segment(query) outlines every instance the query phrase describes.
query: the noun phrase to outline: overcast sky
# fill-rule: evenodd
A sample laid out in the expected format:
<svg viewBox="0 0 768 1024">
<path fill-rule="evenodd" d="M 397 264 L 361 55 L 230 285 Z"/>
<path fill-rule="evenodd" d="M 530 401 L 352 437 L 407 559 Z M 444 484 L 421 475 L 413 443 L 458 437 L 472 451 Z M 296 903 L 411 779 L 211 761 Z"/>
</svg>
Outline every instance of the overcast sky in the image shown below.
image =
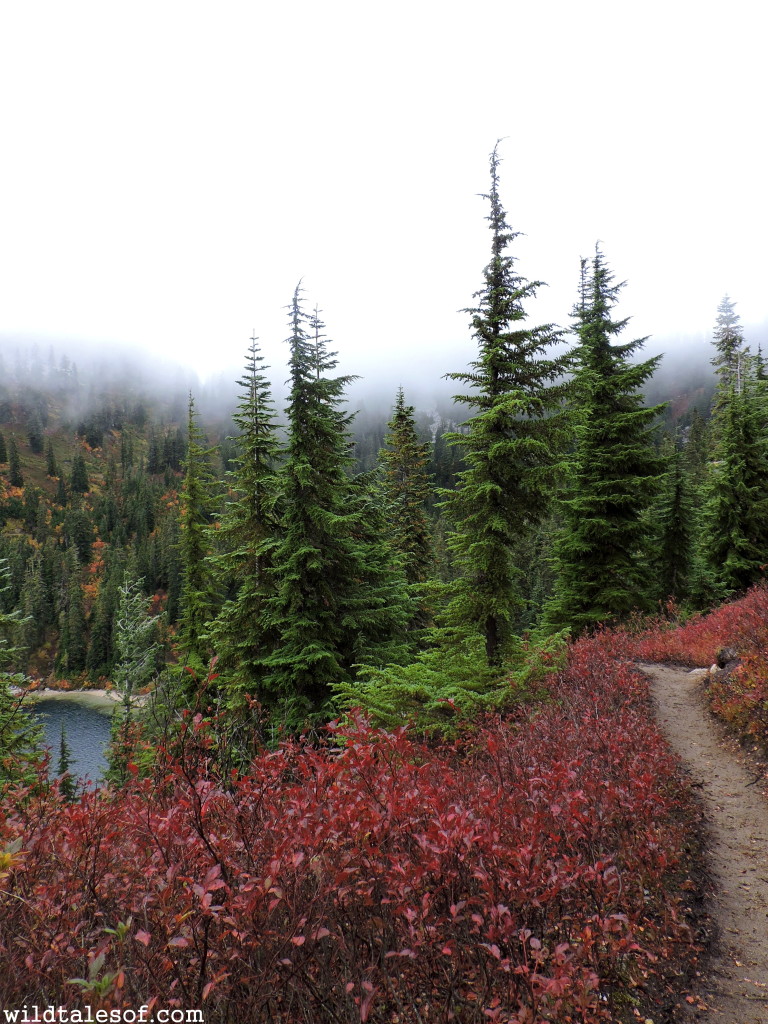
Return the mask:
<svg viewBox="0 0 768 1024">
<path fill-rule="evenodd" d="M 254 327 L 274 366 L 284 359 L 285 307 L 300 277 L 309 303 L 320 305 L 346 372 L 374 373 L 386 364 L 438 374 L 455 368 L 456 353 L 473 352 L 464 308 L 480 285 L 490 246 L 481 193 L 488 189 L 488 153 L 501 137 L 501 192 L 511 226 L 526 234 L 513 244 L 520 274 L 549 283 L 531 316 L 566 324 L 577 289 L 579 257 L 592 253 L 597 238 L 618 278 L 628 280 L 619 312 L 632 317 L 632 336 L 651 334 L 658 339 L 710 331 L 720 299 L 728 291 L 747 325 L 766 322 L 765 53 L 761 8 L 751 0 L 664 2 L 474 0 L 467 2 L 328 0 L 130 1 L 0 0 L 0 341 L 85 339 L 129 344 L 182 358 L 204 373 L 240 364 Z"/>
</svg>

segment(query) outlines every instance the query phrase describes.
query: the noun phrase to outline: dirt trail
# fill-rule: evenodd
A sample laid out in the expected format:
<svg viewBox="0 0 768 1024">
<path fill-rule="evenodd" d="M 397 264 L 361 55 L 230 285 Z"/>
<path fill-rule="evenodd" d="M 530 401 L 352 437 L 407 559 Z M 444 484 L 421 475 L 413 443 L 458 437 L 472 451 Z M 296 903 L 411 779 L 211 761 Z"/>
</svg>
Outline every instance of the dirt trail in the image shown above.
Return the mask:
<svg viewBox="0 0 768 1024">
<path fill-rule="evenodd" d="M 708 853 L 714 888 L 709 909 L 719 931 L 719 941 L 696 996 L 702 1005 L 687 1008 L 688 1020 L 719 1024 L 768 1024 L 768 802 L 758 789 L 755 771 L 743 763 L 706 710 L 701 693 L 701 673 L 661 665 L 643 665 L 643 669 L 651 677 L 659 724 L 671 745 L 689 769 L 693 780 L 702 796 L 710 837 Z"/>
</svg>

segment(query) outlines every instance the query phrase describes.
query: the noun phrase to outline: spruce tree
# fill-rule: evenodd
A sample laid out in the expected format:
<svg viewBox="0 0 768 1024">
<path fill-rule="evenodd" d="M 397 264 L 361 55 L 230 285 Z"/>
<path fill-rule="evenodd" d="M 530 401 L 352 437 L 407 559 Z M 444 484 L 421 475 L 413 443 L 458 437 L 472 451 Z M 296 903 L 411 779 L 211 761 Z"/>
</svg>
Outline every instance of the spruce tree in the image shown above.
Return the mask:
<svg viewBox="0 0 768 1024">
<path fill-rule="evenodd" d="M 118 591 L 118 609 L 114 625 L 115 662 L 114 683 L 122 695 L 121 707 L 113 713 L 106 777 L 110 782 L 122 784 L 127 780 L 128 766 L 135 751 L 136 725 L 133 710 L 133 695 L 155 676 L 157 658 L 160 648 L 157 637 L 158 616 L 148 615 L 146 598 L 143 592 L 143 580 L 134 577 L 127 570 Z"/>
<path fill-rule="evenodd" d="M 220 521 L 219 537 L 224 553 L 213 559 L 220 586 L 230 594 L 210 630 L 210 641 L 218 657 L 217 671 L 227 678 L 231 703 L 239 704 L 243 694 L 256 694 L 264 675 L 264 656 L 270 645 L 263 621 L 264 602 L 273 592 L 273 581 L 270 572 L 279 519 L 278 500 L 279 490 L 276 469 L 280 456 L 269 382 L 265 374 L 264 361 L 255 336 L 251 340 L 243 376 L 239 379 L 240 397 L 233 419 L 238 431 L 231 481 L 232 493 Z"/>
<path fill-rule="evenodd" d="M 653 539 L 650 561 L 655 600 L 661 603 L 670 600 L 680 604 L 690 597 L 693 571 L 697 521 L 697 507 L 694 501 L 694 490 L 688 475 L 682 450 L 667 435 L 662 445 L 662 453 L 667 469 L 662 481 L 662 490 L 650 510 Z"/>
<path fill-rule="evenodd" d="M 402 386 L 398 391 L 393 415 L 388 424 L 388 432 L 384 439 L 385 445 L 378 454 L 382 464 L 387 516 L 394 546 L 403 557 L 406 577 L 410 584 L 423 583 L 429 575 L 432 565 L 431 533 L 427 510 L 431 489 L 426 467 L 429 461 L 430 445 L 418 441 L 413 406 L 406 406 Z"/>
<path fill-rule="evenodd" d="M 86 465 L 84 457 L 81 452 L 77 452 L 73 458 L 71 475 L 70 480 L 70 490 L 74 493 L 84 494 L 90 490 L 90 484 Z"/>
<path fill-rule="evenodd" d="M 552 325 L 528 326 L 523 303 L 534 297 L 542 282 L 530 282 L 520 276 L 506 248 L 519 234 L 510 230 L 499 194 L 499 158 L 495 147 L 490 159 L 491 179 L 489 224 L 492 235 L 491 259 L 484 272 L 484 285 L 476 295 L 478 305 L 468 310 L 479 350 L 469 372 L 453 373 L 448 377 L 467 385 L 467 391 L 453 400 L 468 405 L 475 415 L 466 425 L 467 433 L 451 433 L 449 441 L 460 448 L 466 467 L 459 475 L 456 490 L 444 493 L 443 508 L 456 529 L 450 541 L 459 571 L 448 610 L 448 622 L 478 631 L 483 638 L 487 663 L 499 669 L 523 608 L 519 571 L 514 562 L 513 551 L 544 516 L 548 508 L 558 450 L 564 385 L 558 382 L 567 365 L 566 357 L 545 358 L 546 348 L 560 337 Z"/>
<path fill-rule="evenodd" d="M 49 439 L 46 445 L 46 475 L 52 478 L 61 476 L 60 475 L 53 448 L 52 442 Z"/>
<path fill-rule="evenodd" d="M 12 684 L 20 684 L 26 681 L 23 676 L 8 671 L 23 653 L 18 640 L 25 625 L 21 610 L 3 611 L 10 591 L 11 570 L 7 560 L 1 559 L 0 564 L 0 783 L 23 780 L 31 782 L 34 776 L 41 740 L 41 730 L 32 717 L 22 709 L 23 698 L 15 695 L 11 689 Z"/>
<path fill-rule="evenodd" d="M 556 583 L 552 601 L 546 606 L 547 623 L 558 628 L 569 626 L 578 632 L 603 622 L 621 619 L 636 609 L 651 608 L 651 584 L 648 559 L 651 528 L 645 511 L 660 488 L 664 465 L 654 446 L 653 425 L 663 406 L 644 408 L 641 387 L 652 375 L 661 357 L 635 363 L 630 360 L 647 340 L 643 338 L 616 345 L 612 340 L 623 331 L 629 319 L 613 320 L 612 313 L 619 291 L 598 247 L 590 265 L 582 259 L 581 295 L 574 312 L 577 339 L 575 384 L 576 412 L 576 439 L 569 487 L 560 502 L 562 526 L 556 545 Z"/>
<path fill-rule="evenodd" d="M 70 675 L 79 673 L 85 668 L 88 644 L 81 575 L 81 569 L 75 548 L 69 548 L 66 552 L 64 585 L 65 589 L 63 606 L 60 618 L 60 642 L 57 669 Z"/>
<path fill-rule="evenodd" d="M 62 720 L 61 727 L 59 753 L 56 772 L 59 779 L 59 790 L 66 800 L 70 802 L 75 801 L 77 794 L 77 785 L 70 772 L 72 760 L 72 752 L 66 738 L 65 726 Z"/>
<path fill-rule="evenodd" d="M 735 305 L 726 294 L 718 307 L 714 335 L 716 354 L 711 361 L 716 368 L 719 382 L 716 397 L 715 408 L 726 398 L 732 388 L 737 395 L 741 390 L 744 362 L 749 350 L 745 344 L 739 315 L 735 311 Z"/>
<path fill-rule="evenodd" d="M 710 598 L 722 599 L 735 592 L 742 591 L 763 577 L 768 555 L 768 398 L 766 381 L 760 379 L 753 360 L 742 359 L 739 381 L 734 374 L 725 378 L 728 386 L 718 385 L 714 430 L 718 440 L 708 483 L 702 530 L 702 556 L 708 573 Z"/>
<path fill-rule="evenodd" d="M 12 436 L 9 443 L 8 459 L 9 465 L 8 483 L 12 487 L 24 487 L 24 479 L 22 471 L 19 452 L 15 437 Z"/>
<path fill-rule="evenodd" d="M 214 449 L 206 446 L 204 437 L 197 423 L 194 401 L 190 394 L 188 406 L 188 443 L 184 469 L 185 475 L 180 497 L 180 548 L 182 572 L 182 583 L 179 622 L 179 643 L 197 668 L 206 666 L 210 656 L 210 646 L 205 637 L 208 625 L 215 616 L 217 605 L 216 591 L 209 560 L 212 544 L 212 522 L 215 509 L 215 479 L 210 463 Z"/>
<path fill-rule="evenodd" d="M 426 468 L 430 457 L 430 444 L 419 442 L 416 430 L 413 406 L 406 406 L 402 387 L 398 390 L 394 411 L 379 456 L 383 469 L 383 482 L 387 531 L 395 550 L 400 554 L 407 583 L 417 589 L 426 582 L 433 569 L 432 530 L 427 510 L 432 491 Z M 428 625 L 430 616 L 423 594 L 418 598 L 419 604 L 412 625 L 419 628 Z"/>
<path fill-rule="evenodd" d="M 335 354 L 329 352 L 319 316 L 309 317 L 303 311 L 298 287 L 290 307 L 290 395 L 287 413 L 290 434 L 283 474 L 283 498 L 279 539 L 272 556 L 275 592 L 266 603 L 264 621 L 267 632 L 277 637 L 274 648 L 265 659 L 266 674 L 259 693 L 262 702 L 294 728 L 323 709 L 333 684 L 351 680 L 362 657 L 375 663 L 393 658 L 409 612 L 405 593 L 394 595 L 380 584 L 378 556 L 371 572 L 365 561 L 372 553 L 367 527 L 361 516 L 365 507 L 349 478 L 352 442 L 349 433 L 350 416 L 341 408 L 345 389 L 352 378 L 328 376 L 336 365 Z"/>
<path fill-rule="evenodd" d="M 0 431 L 0 464 L 4 464 L 8 462 L 8 455 L 7 446 L 3 435 Z"/>
<path fill-rule="evenodd" d="M 123 695 L 132 695 L 149 682 L 155 673 L 157 657 L 160 646 L 158 639 L 158 616 L 149 614 L 147 607 L 148 602 L 143 590 L 143 580 L 134 577 L 126 570 L 118 590 L 118 608 L 113 628 L 115 652 L 114 683 Z"/>
</svg>

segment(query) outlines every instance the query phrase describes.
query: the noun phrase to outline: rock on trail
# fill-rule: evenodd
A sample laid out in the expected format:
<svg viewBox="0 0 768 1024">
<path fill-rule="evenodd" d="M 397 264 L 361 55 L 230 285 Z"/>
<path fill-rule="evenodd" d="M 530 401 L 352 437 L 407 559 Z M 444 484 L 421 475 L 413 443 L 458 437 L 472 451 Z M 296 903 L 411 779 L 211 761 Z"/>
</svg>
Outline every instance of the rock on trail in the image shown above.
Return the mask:
<svg viewBox="0 0 768 1024">
<path fill-rule="evenodd" d="M 650 676 L 659 725 L 673 749 L 688 768 L 694 784 L 701 794 L 708 826 L 708 857 L 714 888 L 708 909 L 720 932 L 714 955 L 707 962 L 708 977 L 702 979 L 695 1006 L 687 1008 L 686 1020 L 722 1024 L 768 1024 L 768 802 L 755 784 L 756 774 L 737 759 L 733 747 L 706 709 L 701 692 L 701 672 L 662 665 L 639 666 Z"/>
</svg>

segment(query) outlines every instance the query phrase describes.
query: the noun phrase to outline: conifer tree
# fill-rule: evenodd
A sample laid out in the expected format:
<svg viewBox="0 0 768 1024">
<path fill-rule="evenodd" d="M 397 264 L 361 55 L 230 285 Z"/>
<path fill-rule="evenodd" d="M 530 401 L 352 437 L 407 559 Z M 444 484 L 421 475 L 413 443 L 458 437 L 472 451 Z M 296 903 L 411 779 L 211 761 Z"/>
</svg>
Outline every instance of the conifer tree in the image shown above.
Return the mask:
<svg viewBox="0 0 768 1024">
<path fill-rule="evenodd" d="M 252 336 L 244 372 L 238 383 L 240 398 L 233 420 L 238 430 L 236 452 L 230 477 L 234 492 L 221 518 L 219 535 L 224 552 L 214 560 L 220 585 L 230 593 L 210 631 L 210 641 L 218 657 L 217 670 L 229 680 L 231 699 L 237 704 L 242 693 L 256 694 L 264 675 L 264 656 L 270 645 L 263 621 L 264 601 L 273 591 L 273 581 L 269 571 L 278 529 L 278 481 L 276 470 L 280 455 L 269 383 L 257 338 Z"/>
<path fill-rule="evenodd" d="M 23 676 L 10 674 L 9 670 L 22 652 L 18 642 L 20 632 L 25 626 L 21 610 L 2 611 L 10 588 L 11 571 L 7 560 L 1 559 L 0 564 L 0 782 L 23 780 L 31 781 L 41 740 L 41 730 L 22 708 L 23 698 L 14 695 L 10 685 L 25 682 Z"/>
<path fill-rule="evenodd" d="M 432 533 L 427 507 L 431 494 L 430 481 L 426 469 L 430 456 L 430 445 L 418 441 L 413 406 L 406 406 L 402 386 L 398 391 L 394 412 L 388 424 L 388 434 L 384 437 L 385 445 L 379 452 L 379 458 L 383 466 L 383 481 L 388 529 L 394 548 L 401 556 L 403 569 L 408 585 L 418 587 L 427 580 L 433 568 Z M 422 595 L 413 625 L 420 628 L 428 624 L 429 614 Z"/>
<path fill-rule="evenodd" d="M 743 590 L 762 578 L 768 558 L 768 398 L 766 382 L 760 379 L 753 360 L 743 358 L 739 378 L 731 374 L 726 386 L 718 385 L 714 430 L 718 439 L 707 488 L 708 496 L 703 512 L 702 555 L 708 570 L 710 597 L 721 599 L 734 592 Z"/>
<path fill-rule="evenodd" d="M 0 464 L 4 464 L 8 462 L 8 454 L 6 442 L 4 436 L 0 431 Z"/>
<path fill-rule="evenodd" d="M 72 752 L 66 738 L 64 723 L 62 720 L 60 737 L 59 754 L 56 773 L 59 778 L 59 790 L 66 800 L 71 802 L 76 799 L 77 791 L 77 785 L 70 773 L 70 769 L 72 761 Z"/>
<path fill-rule="evenodd" d="M 113 677 L 115 684 L 122 694 L 134 694 L 151 679 L 156 670 L 157 654 L 160 648 L 158 640 L 158 616 L 148 614 L 147 599 L 143 591 L 143 580 L 135 578 L 126 570 L 118 590 L 118 606 L 114 626 L 115 664 Z"/>
<path fill-rule="evenodd" d="M 75 548 L 69 548 L 66 553 L 64 582 L 65 588 L 64 604 L 61 614 L 60 644 L 58 658 L 58 666 L 61 671 L 70 674 L 80 673 L 85 667 L 87 654 L 87 626 L 85 617 L 80 565 Z"/>
<path fill-rule="evenodd" d="M 644 408 L 641 387 L 654 373 L 660 357 L 637 363 L 629 361 L 647 339 L 642 338 L 616 345 L 612 340 L 623 331 L 629 319 L 614 320 L 611 313 L 622 285 L 616 285 L 598 247 L 590 265 L 582 259 L 581 295 L 574 312 L 577 339 L 575 389 L 576 402 L 576 441 L 570 485 L 560 503 L 563 525 L 556 544 L 557 578 L 554 595 L 546 610 L 546 621 L 558 628 L 569 626 L 578 632 L 605 621 L 620 619 L 636 609 L 650 607 L 651 591 L 648 563 L 651 529 L 645 512 L 660 487 L 664 464 L 654 447 L 653 425 L 663 406 Z"/>
<path fill-rule="evenodd" d="M 329 352 L 319 316 L 307 317 L 302 308 L 298 287 L 290 307 L 290 396 L 287 411 L 290 432 L 286 462 L 282 472 L 284 490 L 279 539 L 272 556 L 275 593 L 266 603 L 264 625 L 278 640 L 265 661 L 266 673 L 259 696 L 293 728 L 324 707 L 333 684 L 351 679 L 362 656 L 374 662 L 392 657 L 398 632 L 402 635 L 409 610 L 403 593 L 394 605 L 387 602 L 394 596 L 377 586 L 379 562 L 371 573 L 365 561 L 372 554 L 359 500 L 347 474 L 352 462 L 349 417 L 341 408 L 345 389 L 352 377 L 327 375 L 336 367 L 335 355 Z"/>
<path fill-rule="evenodd" d="M 31 419 L 28 426 L 27 436 L 30 449 L 34 454 L 42 454 L 44 447 L 44 437 L 43 426 L 39 415 L 35 414 Z"/>
<path fill-rule="evenodd" d="M 52 443 L 49 439 L 46 445 L 46 475 L 52 478 L 61 476 L 60 475 L 54 452 Z"/>
<path fill-rule="evenodd" d="M 136 736 L 132 697 L 142 687 L 148 683 L 155 674 L 157 657 L 160 647 L 157 638 L 158 617 L 150 615 L 147 610 L 147 601 L 143 591 L 143 580 L 134 577 L 126 570 L 118 592 L 118 610 L 114 625 L 115 662 L 114 683 L 122 695 L 121 707 L 113 713 L 110 746 L 108 756 L 109 766 L 106 776 L 109 781 L 121 784 L 125 782 L 129 763 L 134 752 Z"/>
<path fill-rule="evenodd" d="M 732 390 L 738 395 L 741 391 L 744 362 L 749 350 L 745 344 L 739 315 L 735 311 L 735 305 L 726 294 L 718 307 L 714 335 L 716 354 L 711 360 L 716 369 L 719 381 L 715 403 L 716 409 Z"/>
<path fill-rule="evenodd" d="M 208 557 L 211 553 L 212 521 L 215 509 L 215 478 L 210 463 L 214 449 L 206 446 L 204 437 L 197 423 L 194 401 L 190 394 L 188 406 L 188 444 L 184 467 L 185 475 L 180 497 L 180 548 L 182 572 L 182 584 L 179 623 L 179 639 L 182 648 L 199 668 L 207 665 L 210 655 L 209 643 L 204 639 L 208 625 L 215 616 L 217 602 L 215 586 Z"/>
<path fill-rule="evenodd" d="M 453 587 L 447 620 L 477 630 L 483 636 L 487 663 L 499 668 L 523 604 L 513 550 L 547 512 L 553 480 L 561 418 L 558 414 L 565 386 L 557 382 L 568 364 L 565 357 L 545 358 L 545 349 L 560 336 L 552 325 L 527 326 L 523 303 L 535 295 L 542 282 L 529 282 L 516 271 L 514 258 L 505 252 L 518 233 L 510 230 L 499 194 L 499 158 L 495 147 L 490 159 L 491 179 L 489 224 L 492 235 L 492 248 L 477 306 L 468 310 L 479 350 L 469 372 L 448 374 L 467 386 L 467 392 L 454 398 L 475 412 L 464 433 L 453 433 L 448 439 L 461 449 L 466 467 L 459 475 L 457 489 L 444 494 L 443 508 L 456 529 L 450 542 L 460 574 Z"/>
<path fill-rule="evenodd" d="M 77 452 L 73 458 L 71 475 L 70 480 L 70 490 L 74 493 L 84 494 L 90 490 L 90 484 L 86 465 L 84 457 L 81 452 Z"/>
<path fill-rule="evenodd" d="M 651 526 L 654 537 L 651 550 L 650 565 L 656 600 L 661 603 L 670 599 L 678 603 L 686 601 L 690 595 L 696 537 L 697 513 L 692 485 L 689 479 L 681 449 L 667 435 L 662 445 L 662 455 L 667 467 L 658 498 L 651 507 Z"/>
<path fill-rule="evenodd" d="M 55 503 L 64 508 L 68 502 L 68 494 L 65 482 L 63 476 L 59 476 L 55 498 Z"/>
<path fill-rule="evenodd" d="M 419 442 L 416 431 L 413 406 L 406 406 L 402 386 L 398 391 L 393 415 L 388 424 L 388 433 L 385 437 L 385 446 L 378 452 L 384 471 L 383 476 L 389 522 L 395 548 L 404 558 L 404 570 L 409 583 L 415 584 L 425 582 L 432 567 L 431 533 L 426 509 L 431 490 L 426 468 L 429 461 L 430 444 Z"/>
<path fill-rule="evenodd" d="M 104 574 L 90 620 L 90 639 L 86 662 L 86 668 L 92 681 L 102 677 L 111 677 L 115 658 L 114 631 L 114 623 L 118 612 L 119 600 L 119 587 L 124 575 L 124 560 L 120 551 L 110 548 L 107 553 Z"/>
<path fill-rule="evenodd" d="M 15 437 L 12 436 L 9 443 L 8 459 L 9 467 L 8 482 L 11 487 L 24 487 L 24 479 L 22 471 L 19 452 Z"/>
</svg>

